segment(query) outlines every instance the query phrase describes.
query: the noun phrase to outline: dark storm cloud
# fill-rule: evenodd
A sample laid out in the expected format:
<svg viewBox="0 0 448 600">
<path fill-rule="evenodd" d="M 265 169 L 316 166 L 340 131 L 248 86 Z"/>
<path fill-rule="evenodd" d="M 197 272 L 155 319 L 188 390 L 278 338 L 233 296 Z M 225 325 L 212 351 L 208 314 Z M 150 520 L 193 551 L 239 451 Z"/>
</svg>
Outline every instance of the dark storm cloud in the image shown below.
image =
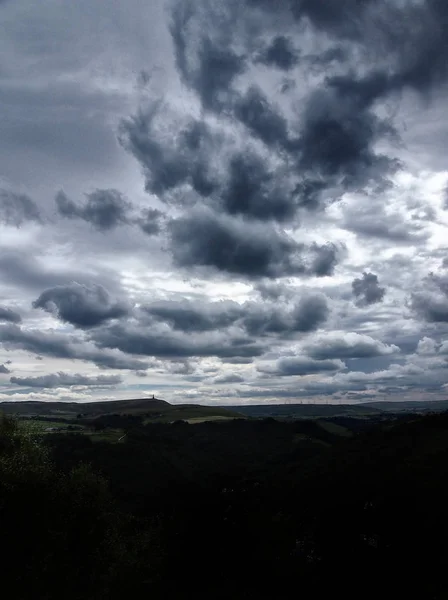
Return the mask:
<svg viewBox="0 0 448 600">
<path fill-rule="evenodd" d="M 156 102 L 149 109 L 141 110 L 134 116 L 123 121 L 120 126 L 120 143 L 135 156 L 143 168 L 146 180 L 145 187 L 147 191 L 158 195 L 161 200 L 167 200 L 166 195 L 173 190 L 188 183 L 199 195 L 208 196 L 217 186 L 210 171 L 210 157 L 215 154 L 214 145 L 219 142 L 219 138 L 215 139 L 208 125 L 204 122 L 192 119 L 181 128 L 177 125 L 173 125 L 173 131 L 167 136 L 165 130 L 163 106 L 160 102 Z"/>
<path fill-rule="evenodd" d="M 261 364 L 257 368 L 258 371 L 269 374 L 280 376 L 302 376 L 326 372 L 335 372 L 345 368 L 344 362 L 337 360 L 313 360 L 308 357 L 294 356 L 280 358 L 274 366 L 265 366 Z"/>
<path fill-rule="evenodd" d="M 246 69 L 246 59 L 244 55 L 238 53 L 230 46 L 228 38 L 228 23 L 224 22 L 224 15 L 225 11 L 221 11 L 221 19 L 212 39 L 206 29 L 207 24 L 195 31 L 191 31 L 191 26 L 197 24 L 200 18 L 194 4 L 190 2 L 179 2 L 174 4 L 171 16 L 170 31 L 174 46 L 176 64 L 182 80 L 185 85 L 196 92 L 204 108 L 208 109 L 219 110 L 232 94 L 231 86 L 236 77 L 244 73 Z M 196 47 L 192 49 L 192 42 Z"/>
<path fill-rule="evenodd" d="M 346 189 L 355 189 L 380 180 L 398 168 L 397 162 L 381 154 L 377 154 L 374 148 L 377 141 L 386 134 L 392 134 L 392 128 L 379 119 L 372 110 L 373 102 L 380 97 L 385 84 L 382 75 L 374 74 L 363 79 L 358 80 L 348 76 L 328 78 L 324 86 L 315 90 L 308 99 L 303 116 L 300 144 L 299 167 L 312 178 L 322 178 L 328 185 L 335 184 L 341 185 Z"/>
<path fill-rule="evenodd" d="M 232 110 L 235 117 L 248 128 L 253 135 L 261 140 L 268 146 L 289 147 L 287 122 L 284 116 L 279 113 L 269 101 L 261 89 L 257 86 L 253 85 L 248 89 L 244 95 L 240 96 L 235 100 Z"/>
<path fill-rule="evenodd" d="M 392 345 L 387 345 L 366 335 L 362 335 L 354 333 L 348 333 L 337 335 L 327 335 L 310 344 L 306 345 L 304 349 L 307 355 L 316 360 L 326 360 L 360 358 L 370 358 L 389 355 L 399 351 L 399 347 Z"/>
<path fill-rule="evenodd" d="M 393 69 L 394 85 L 409 86 L 422 91 L 446 78 L 448 70 L 448 42 L 446 34 L 446 25 L 448 17 L 448 8 L 445 0 L 424 0 L 420 2 L 390 2 L 383 0 L 342 0 L 338 2 L 330 2 L 326 0 L 287 0 L 276 3 L 272 3 L 265 0 L 246 0 L 246 5 L 260 8 L 271 13 L 278 14 L 280 10 L 299 21 L 306 19 L 319 31 L 341 40 L 346 40 L 370 51 L 374 58 L 386 52 Z"/>
<path fill-rule="evenodd" d="M 33 200 L 28 196 L 24 194 L 18 194 L 5 189 L 0 189 L 0 223 L 12 226 L 19 227 L 28 222 L 42 223 L 42 219 L 39 208 Z"/>
<path fill-rule="evenodd" d="M 267 66 L 275 67 L 284 71 L 289 71 L 297 65 L 299 61 L 299 53 L 295 48 L 290 38 L 282 35 L 278 35 L 273 38 L 270 44 L 259 53 L 255 60 L 255 62 L 261 63 Z"/>
<path fill-rule="evenodd" d="M 269 335 L 286 336 L 296 333 L 306 333 L 316 330 L 326 322 L 330 313 L 326 297 L 320 294 L 304 295 L 291 305 L 247 302 L 243 306 L 243 315 L 240 323 L 251 336 L 265 336 Z"/>
<path fill-rule="evenodd" d="M 192 4 L 179 3 L 174 6 L 171 27 L 178 68 L 184 82 L 196 92 L 204 107 L 214 110 L 221 124 L 231 116 L 244 126 L 254 139 L 261 140 L 271 151 L 270 159 L 246 148 L 235 150 L 228 127 L 226 135 L 211 128 L 205 120 L 192 120 L 184 126 L 173 125 L 172 134 L 166 135 L 167 127 L 162 127 L 165 106 L 159 101 L 121 124 L 121 142 L 137 159 L 144 168 L 147 190 L 158 195 L 162 201 L 183 205 L 187 197 L 182 186 L 189 185 L 210 207 L 234 215 L 239 214 L 255 219 L 284 221 L 292 219 L 300 206 L 317 208 L 325 191 L 331 189 L 336 197 L 345 189 L 357 189 L 371 183 L 381 184 L 399 167 L 398 162 L 376 153 L 375 146 L 380 138 L 393 133 L 392 127 L 374 113 L 374 103 L 384 95 L 390 86 L 388 77 L 380 71 L 358 76 L 352 75 L 328 77 L 320 88 L 314 91 L 306 102 L 298 137 L 290 138 L 287 119 L 278 106 L 273 104 L 259 86 L 253 85 L 242 91 L 232 88 L 235 77 L 244 70 L 244 59 L 232 51 L 232 28 L 229 20 L 230 8 L 222 11 L 205 10 Z M 287 37 L 276 36 L 265 57 L 270 57 L 271 66 L 278 68 L 275 59 L 288 50 Z M 207 26 L 214 34 L 214 41 L 197 39 Z M 334 18 L 341 13 L 336 10 L 329 13 Z M 220 164 L 219 177 L 215 165 Z"/>
<path fill-rule="evenodd" d="M 260 296 L 263 300 L 276 301 L 280 299 L 286 299 L 291 298 L 296 295 L 294 290 L 290 287 L 284 284 L 270 281 L 261 281 L 255 285 L 255 289 Z"/>
<path fill-rule="evenodd" d="M 352 283 L 352 291 L 356 299 L 356 304 L 361 307 L 371 305 L 382 301 L 386 292 L 385 288 L 380 287 L 377 274 L 364 272 L 361 278 L 355 278 Z"/>
<path fill-rule="evenodd" d="M 419 317 L 431 323 L 437 323 L 448 322 L 448 276 L 444 275 L 442 276 L 431 274 L 426 278 L 426 289 L 423 291 L 419 291 L 411 294 L 410 307 L 413 312 Z"/>
<path fill-rule="evenodd" d="M 175 330 L 190 333 L 196 332 L 200 333 L 225 329 L 233 325 L 243 329 L 251 336 L 265 336 L 273 334 L 282 336 L 300 332 L 304 333 L 318 329 L 327 319 L 329 315 L 329 310 L 326 298 L 321 294 L 311 294 L 295 300 L 292 304 L 276 303 L 245 302 L 241 304 L 231 301 L 206 302 L 192 301 L 185 299 L 178 301 L 158 301 L 142 307 L 142 311 L 158 321 L 166 323 Z"/>
<path fill-rule="evenodd" d="M 252 357 L 221 357 L 221 362 L 225 364 L 250 364 L 254 361 Z"/>
<path fill-rule="evenodd" d="M 326 321 L 329 314 L 329 310 L 326 298 L 322 295 L 317 294 L 304 297 L 300 300 L 293 313 L 297 331 L 308 332 L 316 329 Z"/>
<path fill-rule="evenodd" d="M 121 193 L 113 189 L 108 189 L 104 190 L 99 190 L 86 194 L 87 201 L 81 206 L 70 200 L 61 190 L 56 196 L 55 200 L 58 212 L 61 216 L 72 219 L 78 218 L 90 223 L 99 231 L 107 231 L 116 228 L 117 226 L 128 222 L 128 213 L 131 208 L 131 204 L 126 200 Z"/>
<path fill-rule="evenodd" d="M 333 64 L 347 65 L 345 73 L 330 71 L 328 75 L 310 95 L 305 105 L 297 139 L 289 140 L 286 117 L 268 99 L 259 87 L 253 86 L 242 92 L 234 85 L 235 78 L 244 71 L 244 59 L 233 51 L 232 46 L 251 45 L 241 32 L 231 25 L 236 9 L 234 3 L 219 11 L 213 3 L 197 9 L 191 2 L 187 8 L 181 3 L 175 3 L 171 31 L 177 56 L 177 65 L 185 83 L 196 92 L 203 105 L 214 110 L 218 116 L 233 115 L 256 137 L 272 148 L 281 149 L 295 159 L 294 168 L 289 160 L 290 172 L 301 177 L 296 189 L 303 197 L 290 203 L 290 211 L 294 212 L 298 205 L 316 207 L 327 189 L 336 197 L 346 190 L 355 190 L 371 185 L 380 189 L 386 185 L 389 177 L 401 167 L 399 161 L 377 152 L 377 143 L 385 137 L 397 138 L 391 120 L 379 116 L 376 105 L 408 88 L 424 91 L 446 78 L 448 71 L 448 43 L 444 28 L 448 11 L 443 0 L 427 0 L 419 5 L 408 3 L 401 4 L 376 0 L 346 0 L 336 3 L 320 0 L 287 1 L 273 4 L 260 0 L 246 0 L 246 6 L 238 13 L 250 33 L 260 32 L 259 18 L 249 8 L 282 14 L 281 25 L 286 28 L 284 16 L 289 14 L 290 27 L 301 31 L 294 21 L 311 24 L 321 36 L 337 42 L 315 57 L 310 54 L 305 62 L 312 71 L 317 60 L 330 69 Z M 296 61 L 289 37 L 276 33 L 268 47 L 253 55 L 253 62 L 261 61 L 274 70 L 288 69 Z M 198 42 L 198 35 L 206 27 L 216 35 L 214 42 Z M 404 235 L 384 227 L 384 234 L 379 230 L 370 232 L 372 236 Z M 363 57 L 363 69 L 355 58 Z M 238 205 L 234 198 L 232 206 Z"/>
<path fill-rule="evenodd" d="M 170 223 L 173 258 L 178 266 L 187 267 L 199 266 L 210 267 L 224 272 L 251 277 L 277 277 L 283 275 L 303 274 L 306 270 L 301 254 L 302 248 L 278 230 L 266 225 L 247 223 L 208 211 L 199 211 L 194 214 L 187 215 Z"/>
<path fill-rule="evenodd" d="M 446 33 L 446 29 L 448 21 L 448 4 L 442 0 L 426 0 L 414 9 L 405 5 L 404 10 L 404 17 L 408 16 L 413 32 L 409 35 L 409 25 L 389 31 L 391 38 L 391 44 L 398 53 L 398 72 L 396 76 L 401 85 L 413 88 L 423 92 L 427 91 L 432 87 L 447 79 L 448 71 L 448 39 Z"/>
<path fill-rule="evenodd" d="M 39 308 L 51 313 L 55 311 L 60 320 L 81 328 L 88 328 L 97 326 L 106 321 L 124 316 L 128 310 L 125 305 L 113 300 L 107 290 L 100 285 L 87 286 L 75 282 L 65 286 L 59 286 L 45 290 L 33 303 L 33 308 Z"/>
<path fill-rule="evenodd" d="M 350 55 L 349 49 L 339 45 L 328 48 L 319 54 L 312 54 L 304 56 L 303 60 L 307 62 L 312 72 L 326 71 L 331 66 L 336 63 L 342 63 L 348 60 Z"/>
<path fill-rule="evenodd" d="M 238 54 L 229 48 L 219 48 L 209 37 L 204 37 L 201 42 L 198 54 L 198 69 L 192 76 L 189 82 L 191 87 L 196 90 L 202 102 L 204 108 L 214 109 L 218 109 L 223 105 L 229 94 L 229 90 L 235 78 L 240 75 L 245 71 L 245 57 Z"/>
<path fill-rule="evenodd" d="M 137 159 L 142 165 L 145 173 L 147 191 L 158 195 L 160 200 L 170 203 L 184 203 L 185 193 L 180 194 L 182 201 L 174 193 L 188 184 L 207 204 L 230 214 L 241 214 L 255 219 L 284 221 L 293 217 L 298 205 L 297 196 L 291 174 L 282 167 L 270 165 L 269 158 L 252 149 L 232 149 L 230 142 L 222 132 L 215 132 L 204 122 L 192 120 L 168 137 L 159 133 L 159 121 L 163 115 L 162 107 L 155 104 L 151 110 L 141 112 L 136 116 L 121 123 L 121 142 Z M 239 117 L 256 135 L 268 143 L 288 144 L 285 119 L 274 112 L 255 88 L 235 104 Z M 219 163 L 221 172 L 219 176 L 215 165 Z"/>
<path fill-rule="evenodd" d="M 122 378 L 118 375 L 100 375 L 91 377 L 76 373 L 73 374 L 62 372 L 34 377 L 11 377 L 9 382 L 23 387 L 40 388 L 53 388 L 77 386 L 112 386 L 122 383 Z"/>
<path fill-rule="evenodd" d="M 268 224 L 251 222 L 233 218 L 207 210 L 197 210 L 170 223 L 171 247 L 175 263 L 182 267 L 192 267 L 196 266 L 209 267 L 230 274 L 252 278 L 263 277 L 274 278 L 293 275 L 328 275 L 333 272 L 334 260 L 328 261 L 328 247 L 315 245 L 310 247 L 297 243 L 284 232 Z"/>
<path fill-rule="evenodd" d="M 345 37 L 357 37 L 361 34 L 359 22 L 369 5 L 376 3 L 378 0 L 342 0 L 336 3 L 329 2 L 326 0 L 293 0 L 290 4 L 292 13 L 296 19 L 308 18 L 313 24 L 317 28 Z M 249 0 L 249 2 L 256 2 L 256 0 Z M 266 1 L 261 3 L 266 6 Z"/>
<path fill-rule="evenodd" d="M 134 219 L 133 223 L 137 224 L 144 233 L 149 236 L 157 235 L 160 232 L 161 228 L 160 222 L 164 213 L 156 209 L 149 209 L 145 209 L 141 212 L 140 216 Z"/>
<path fill-rule="evenodd" d="M 315 250 L 315 257 L 313 260 L 311 269 L 314 274 L 319 277 L 328 276 L 333 274 L 334 270 L 338 263 L 339 258 L 342 252 L 345 251 L 345 248 L 339 247 L 332 243 L 328 243 L 320 247 L 318 244 L 313 244 L 312 248 Z"/>
<path fill-rule="evenodd" d="M 219 357 L 252 357 L 261 355 L 263 351 L 262 345 L 241 334 L 230 334 L 226 332 L 206 332 L 205 335 L 172 331 L 163 326 L 157 326 L 153 323 L 129 323 L 118 323 L 98 329 L 92 332 L 92 338 L 97 346 L 101 348 L 110 348 L 134 355 L 141 355 L 150 357 L 178 359 L 182 358 L 214 356 Z"/>
<path fill-rule="evenodd" d="M 5 364 L 0 364 L 0 374 L 10 374 L 11 372 L 11 370 L 7 368 Z"/>
<path fill-rule="evenodd" d="M 0 322 L 20 323 L 22 319 L 21 320 L 21 316 L 18 313 L 11 309 L 3 307 L 0 306 Z"/>
<path fill-rule="evenodd" d="M 214 302 L 195 302 L 184 299 L 175 301 L 158 301 L 142 307 L 142 310 L 156 319 L 163 321 L 169 324 L 173 329 L 188 332 L 200 332 L 211 331 L 227 327 L 233 324 L 242 314 L 242 307 L 238 303 L 230 301 Z"/>
<path fill-rule="evenodd" d="M 34 355 L 42 355 L 56 358 L 75 359 L 87 362 L 92 362 L 100 367 L 123 370 L 143 370 L 148 368 L 148 363 L 114 352 L 108 352 L 92 346 L 79 339 L 67 335 L 54 332 L 42 332 L 37 330 L 27 331 L 16 325 L 0 325 L 0 345 L 7 349 L 14 349 L 23 350 Z"/>
<path fill-rule="evenodd" d="M 385 136 L 393 136 L 395 132 L 391 124 L 375 114 L 375 102 L 384 97 L 391 87 L 388 75 L 377 70 L 360 76 L 352 74 L 327 77 L 321 86 L 313 91 L 305 103 L 298 136 L 290 138 L 286 116 L 267 97 L 259 86 L 251 85 L 244 91 L 234 90 L 221 99 L 218 107 L 215 100 L 206 100 L 207 108 L 215 107 L 220 123 L 232 117 L 245 127 L 254 139 L 261 140 L 271 151 L 269 159 L 251 149 L 232 149 L 231 133 L 224 134 L 211 129 L 205 120 L 193 120 L 184 127 L 173 126 L 172 135 L 166 135 L 166 129 L 157 124 L 162 119 L 165 108 L 160 101 L 121 124 L 121 142 L 138 160 L 144 168 L 147 190 L 158 195 L 161 200 L 183 205 L 186 196 L 181 187 L 187 184 L 210 206 L 230 214 L 240 214 L 255 219 L 284 221 L 293 219 L 299 207 L 318 208 L 328 191 L 332 189 L 332 198 L 336 199 L 344 190 L 355 190 L 369 185 L 384 186 L 389 176 L 400 167 L 399 162 L 375 151 L 377 142 Z M 175 46 L 183 58 L 177 62 L 183 70 L 197 40 L 180 34 L 176 29 Z M 187 18 L 189 23 L 198 17 L 192 9 Z M 204 103 L 204 94 L 195 83 L 194 88 Z M 177 7 L 175 20 L 187 10 Z M 219 177 L 215 164 L 221 164 Z M 211 84 L 210 90 L 222 89 Z M 234 79 L 229 75 L 226 85 Z M 235 142 L 239 134 L 233 133 Z"/>
<path fill-rule="evenodd" d="M 288 181 L 282 179 L 278 172 L 270 169 L 266 161 L 254 153 L 246 152 L 241 152 L 236 154 L 229 160 L 228 178 L 222 193 L 222 208 L 231 215 L 245 215 L 256 219 L 284 221 L 293 217 L 296 209 L 293 194 L 293 190 L 288 187 Z"/>
<path fill-rule="evenodd" d="M 374 57 L 386 51 L 389 58 L 389 67 L 390 81 L 387 92 L 408 87 L 421 92 L 426 92 L 446 79 L 448 72 L 448 40 L 446 34 L 446 25 L 448 21 L 448 7 L 444 0 L 426 0 L 416 3 L 408 2 L 398 3 L 374 0 L 369 0 L 359 3 L 354 0 L 335 4 L 323 1 L 315 3 L 310 0 L 295 13 L 300 16 L 306 13 L 314 25 L 338 37 L 354 40 L 362 47 L 372 52 Z"/>
</svg>

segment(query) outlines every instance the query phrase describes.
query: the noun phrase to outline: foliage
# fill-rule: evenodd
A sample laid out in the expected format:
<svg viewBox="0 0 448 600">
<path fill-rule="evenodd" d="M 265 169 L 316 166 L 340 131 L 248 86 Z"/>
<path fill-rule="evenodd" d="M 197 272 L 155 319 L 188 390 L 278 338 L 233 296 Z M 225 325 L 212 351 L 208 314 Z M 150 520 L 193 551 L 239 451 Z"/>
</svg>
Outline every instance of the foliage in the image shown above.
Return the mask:
<svg viewBox="0 0 448 600">
<path fill-rule="evenodd" d="M 342 586 L 345 598 L 404 597 L 445 598 L 444 573 L 448 559 L 448 484 L 448 414 L 381 419 L 370 427 L 346 416 L 336 418 L 331 426 L 325 421 L 232 420 L 201 423 L 145 424 L 137 420 L 120 443 L 96 442 L 81 434 L 56 433 L 39 439 L 18 429 L 14 421 L 2 419 L 0 430 L 0 511 L 3 540 L 9 551 L 4 568 L 16 598 L 114 599 L 126 596 L 160 598 L 290 598 L 292 590 L 322 599 Z"/>
</svg>

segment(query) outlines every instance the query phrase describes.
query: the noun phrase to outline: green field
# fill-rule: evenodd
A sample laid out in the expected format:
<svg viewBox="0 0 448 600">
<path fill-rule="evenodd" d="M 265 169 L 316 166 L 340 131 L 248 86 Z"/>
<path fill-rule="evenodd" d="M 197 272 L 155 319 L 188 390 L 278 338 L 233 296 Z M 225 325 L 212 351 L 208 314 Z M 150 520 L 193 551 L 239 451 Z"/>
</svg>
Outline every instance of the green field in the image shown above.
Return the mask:
<svg viewBox="0 0 448 600">
<path fill-rule="evenodd" d="M 67 430 L 71 423 L 57 421 L 33 419 L 29 419 L 21 419 L 19 422 L 19 427 L 29 432 L 36 433 L 52 433 L 48 430 L 52 429 L 61 430 Z M 81 431 L 85 427 L 80 426 L 76 426 L 75 430 Z"/>
<path fill-rule="evenodd" d="M 354 434 L 347 428 L 337 424 L 330 421 L 318 421 L 318 425 L 330 433 L 340 436 L 345 437 L 350 437 Z"/>
</svg>

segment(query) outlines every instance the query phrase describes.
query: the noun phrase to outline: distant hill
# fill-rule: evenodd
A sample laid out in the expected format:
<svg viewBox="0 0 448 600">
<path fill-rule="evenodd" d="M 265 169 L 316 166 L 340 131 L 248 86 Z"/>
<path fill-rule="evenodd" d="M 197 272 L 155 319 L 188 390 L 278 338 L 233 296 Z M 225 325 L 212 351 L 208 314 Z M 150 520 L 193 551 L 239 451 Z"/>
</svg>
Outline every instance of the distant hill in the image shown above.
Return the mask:
<svg viewBox="0 0 448 600">
<path fill-rule="evenodd" d="M 341 416 L 362 417 L 375 416 L 381 414 L 382 410 L 375 406 L 361 405 L 346 405 L 340 404 L 336 405 L 324 404 L 286 404 L 272 405 L 264 404 L 262 405 L 231 406 L 227 407 L 248 417 L 263 418 L 275 418 L 290 419 L 311 418 L 334 417 Z"/>
<path fill-rule="evenodd" d="M 368 408 L 377 409 L 381 411 L 392 412 L 396 413 L 399 412 L 440 412 L 448 410 L 448 400 L 443 400 L 439 401 L 405 401 L 401 402 L 399 401 L 393 402 L 389 401 L 371 402 L 364 403 L 360 406 Z"/>
<path fill-rule="evenodd" d="M 383 401 L 354 404 L 284 404 L 274 405 L 270 404 L 238 406 L 227 407 L 249 417 L 260 418 L 275 418 L 288 419 L 345 417 L 362 418 L 379 416 L 386 413 L 415 413 L 440 412 L 448 410 L 448 400 L 442 401 L 423 401 L 393 402 Z"/>
<path fill-rule="evenodd" d="M 359 404 L 270 404 L 220 407 L 191 404 L 172 404 L 157 398 L 143 398 L 138 399 L 116 400 L 84 403 L 27 401 L 15 402 L 0 402 L 0 411 L 24 418 L 40 417 L 71 421 L 80 417 L 90 420 L 109 415 L 137 415 L 145 417 L 145 421 L 172 422 L 178 420 L 197 422 L 208 419 L 235 418 L 317 419 L 324 418 L 348 417 L 358 419 L 372 418 L 391 413 L 419 413 L 448 411 L 448 401 L 385 402 L 370 402 Z"/>
<path fill-rule="evenodd" d="M 242 417 L 242 415 L 229 409 L 218 407 L 212 407 L 190 404 L 173 405 L 165 401 L 155 398 L 153 399 L 139 399 L 104 401 L 100 402 L 78 403 L 29 401 L 19 402 L 0 402 L 0 410 L 8 414 L 12 414 L 23 417 L 46 417 L 63 418 L 68 420 L 81 416 L 91 419 L 97 417 L 114 414 L 125 415 L 138 415 L 147 416 L 150 420 L 171 421 L 185 419 L 204 419 L 208 417 L 218 417 L 229 418 Z"/>
</svg>

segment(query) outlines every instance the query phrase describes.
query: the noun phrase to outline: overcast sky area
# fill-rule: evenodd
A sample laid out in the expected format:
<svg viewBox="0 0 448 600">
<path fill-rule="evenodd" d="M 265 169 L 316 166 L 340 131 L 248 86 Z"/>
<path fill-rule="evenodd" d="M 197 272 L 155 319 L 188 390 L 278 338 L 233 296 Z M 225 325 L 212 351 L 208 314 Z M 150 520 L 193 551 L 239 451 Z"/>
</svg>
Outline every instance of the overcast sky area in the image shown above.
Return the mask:
<svg viewBox="0 0 448 600">
<path fill-rule="evenodd" d="M 348 403 L 371 400 L 446 399 L 448 384 L 448 2 L 444 0 L 150 0 L 0 0 L 0 400 L 72 400 L 78 401 L 155 396 L 173 402 L 220 404 L 299 402 Z"/>
</svg>

